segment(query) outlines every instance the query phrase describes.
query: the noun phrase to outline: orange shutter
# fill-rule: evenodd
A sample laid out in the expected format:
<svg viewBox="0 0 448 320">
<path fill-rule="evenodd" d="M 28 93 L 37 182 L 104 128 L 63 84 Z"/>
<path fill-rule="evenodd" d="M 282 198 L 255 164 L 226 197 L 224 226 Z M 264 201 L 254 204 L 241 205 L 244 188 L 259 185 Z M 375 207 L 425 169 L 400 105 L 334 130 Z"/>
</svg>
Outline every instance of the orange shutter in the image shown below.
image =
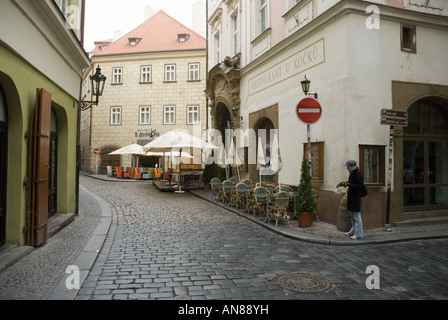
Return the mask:
<svg viewBox="0 0 448 320">
<path fill-rule="evenodd" d="M 50 129 L 51 113 L 51 94 L 43 89 L 37 89 L 36 105 L 31 122 L 29 136 L 29 150 L 28 209 L 28 237 L 27 241 L 29 245 L 38 246 L 42 244 L 47 240 L 48 232 L 48 204 L 49 160 Z"/>
</svg>

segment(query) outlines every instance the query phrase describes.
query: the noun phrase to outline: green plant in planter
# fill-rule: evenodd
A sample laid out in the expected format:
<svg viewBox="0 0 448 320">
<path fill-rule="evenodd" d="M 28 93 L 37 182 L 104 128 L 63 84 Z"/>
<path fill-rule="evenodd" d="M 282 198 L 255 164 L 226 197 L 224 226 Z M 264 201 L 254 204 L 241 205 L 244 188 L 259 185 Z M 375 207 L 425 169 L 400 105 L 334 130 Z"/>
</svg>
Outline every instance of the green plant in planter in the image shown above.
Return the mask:
<svg viewBox="0 0 448 320">
<path fill-rule="evenodd" d="M 211 179 L 213 178 L 213 173 L 214 175 L 213 168 L 212 164 L 206 164 L 202 175 L 202 182 L 205 184 L 209 184 Z"/>
<path fill-rule="evenodd" d="M 312 189 L 311 177 L 307 159 L 304 157 L 302 161 L 300 182 L 298 186 L 298 197 L 296 203 L 296 212 L 312 212 L 316 209 L 316 204 L 313 196 Z"/>
</svg>

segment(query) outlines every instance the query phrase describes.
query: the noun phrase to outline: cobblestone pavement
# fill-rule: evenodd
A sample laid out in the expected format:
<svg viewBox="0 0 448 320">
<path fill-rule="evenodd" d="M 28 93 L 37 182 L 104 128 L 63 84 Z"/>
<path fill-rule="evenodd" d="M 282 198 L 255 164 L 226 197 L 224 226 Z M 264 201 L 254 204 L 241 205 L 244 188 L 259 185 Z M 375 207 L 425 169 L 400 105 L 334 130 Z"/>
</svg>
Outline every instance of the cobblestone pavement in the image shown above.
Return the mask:
<svg viewBox="0 0 448 320">
<path fill-rule="evenodd" d="M 97 201 L 87 194 L 83 188 L 80 188 L 80 194 L 79 215 L 75 217 L 75 220 L 52 237 L 42 246 L 36 249 L 0 274 L 0 300 L 44 300 L 49 297 L 58 283 L 66 274 L 66 267 L 72 264 L 89 239 L 99 220 L 101 213 Z"/>
<path fill-rule="evenodd" d="M 194 300 L 227 299 L 285 300 L 293 299 L 448 299 L 448 240 L 418 240 L 398 243 L 350 246 L 334 246 L 303 242 L 289 239 L 269 231 L 225 209 L 198 198 L 189 193 L 177 194 L 160 192 L 149 182 L 109 182 L 81 176 L 81 185 L 108 201 L 111 207 L 113 221 L 103 247 L 92 269 L 77 296 L 78 300 L 95 299 L 105 300 L 118 299 L 190 299 Z M 286 285 L 295 285 L 286 289 L 275 282 L 279 276 L 304 274 L 311 275 L 311 280 L 285 281 Z M 1 275 L 0 284 L 2 294 L 4 284 L 14 288 L 14 279 L 9 280 Z M 14 270 L 19 270 L 34 261 L 29 260 Z M 366 284 L 374 285 L 380 289 L 368 289 Z M 297 293 L 297 289 L 306 289 L 311 292 Z M 379 269 L 372 269 L 366 274 L 366 269 L 372 265 Z"/>
</svg>

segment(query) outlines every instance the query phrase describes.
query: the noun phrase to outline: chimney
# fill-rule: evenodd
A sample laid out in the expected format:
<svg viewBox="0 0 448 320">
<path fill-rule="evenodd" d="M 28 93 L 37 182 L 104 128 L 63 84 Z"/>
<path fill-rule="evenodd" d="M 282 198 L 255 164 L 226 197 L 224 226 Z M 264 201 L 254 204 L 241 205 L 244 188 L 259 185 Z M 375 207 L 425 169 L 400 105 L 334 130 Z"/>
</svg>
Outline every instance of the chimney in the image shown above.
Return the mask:
<svg viewBox="0 0 448 320">
<path fill-rule="evenodd" d="M 120 38 L 122 34 L 121 30 L 114 30 L 113 33 L 113 42 L 114 42 Z"/>
<path fill-rule="evenodd" d="M 154 11 L 152 7 L 148 5 L 148 6 L 145 7 L 145 21 L 150 18 L 154 15 Z"/>
</svg>

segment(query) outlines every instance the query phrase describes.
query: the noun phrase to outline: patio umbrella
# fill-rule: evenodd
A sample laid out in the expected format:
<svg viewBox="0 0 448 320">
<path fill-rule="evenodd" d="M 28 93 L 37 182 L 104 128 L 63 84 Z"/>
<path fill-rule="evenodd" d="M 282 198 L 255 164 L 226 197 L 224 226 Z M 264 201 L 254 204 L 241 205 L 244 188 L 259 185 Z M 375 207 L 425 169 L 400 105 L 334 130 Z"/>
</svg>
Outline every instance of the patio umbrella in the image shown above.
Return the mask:
<svg viewBox="0 0 448 320">
<path fill-rule="evenodd" d="M 259 171 L 259 182 L 261 182 L 261 178 L 262 168 L 265 168 L 267 163 L 266 160 L 264 152 L 264 150 L 262 142 L 260 135 L 258 139 L 257 160 L 257 168 Z"/>
<path fill-rule="evenodd" d="M 133 143 L 135 144 L 128 145 L 126 146 L 109 153 L 110 155 L 125 154 L 144 154 L 145 152 L 144 147 L 140 145 Z"/>
<path fill-rule="evenodd" d="M 236 147 L 233 142 L 233 139 L 231 139 L 231 141 L 228 153 L 228 161 L 226 162 L 232 166 L 237 168 L 238 178 L 241 183 L 239 168 L 242 164 L 242 163 L 238 154 Z"/>
<path fill-rule="evenodd" d="M 123 155 L 127 154 L 136 155 L 140 155 L 144 153 L 145 153 L 145 151 L 144 147 L 138 144 L 135 143 L 131 144 L 116 150 L 108 154 L 113 155 Z M 134 164 L 134 157 L 132 160 L 132 164 Z"/>
<path fill-rule="evenodd" d="M 279 143 L 277 134 L 274 134 L 273 143 L 271 151 L 270 168 L 274 173 L 277 172 L 281 171 L 282 167 L 282 161 L 279 147 Z"/>
<path fill-rule="evenodd" d="M 203 150 L 206 149 L 214 149 L 217 147 L 212 144 L 203 140 L 193 136 L 183 130 L 178 130 L 174 131 L 170 131 L 158 137 L 144 146 L 148 151 L 161 152 L 174 151 L 178 150 L 182 154 L 182 149 L 186 149 L 195 148 Z M 179 174 L 179 189 L 175 192 L 182 193 L 180 183 L 181 171 Z"/>
</svg>

